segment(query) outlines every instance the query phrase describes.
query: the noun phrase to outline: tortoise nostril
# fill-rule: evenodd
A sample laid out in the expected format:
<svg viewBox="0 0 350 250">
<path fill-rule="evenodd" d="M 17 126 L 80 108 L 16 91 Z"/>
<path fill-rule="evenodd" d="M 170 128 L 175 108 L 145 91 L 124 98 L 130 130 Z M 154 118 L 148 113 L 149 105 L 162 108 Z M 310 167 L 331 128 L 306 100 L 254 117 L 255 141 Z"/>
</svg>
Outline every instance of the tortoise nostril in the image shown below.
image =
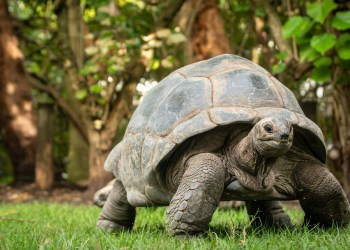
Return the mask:
<svg viewBox="0 0 350 250">
<path fill-rule="evenodd" d="M 283 133 L 282 135 L 281 133 L 280 139 L 283 140 L 288 140 L 289 136 L 289 134 L 287 133 Z"/>
</svg>

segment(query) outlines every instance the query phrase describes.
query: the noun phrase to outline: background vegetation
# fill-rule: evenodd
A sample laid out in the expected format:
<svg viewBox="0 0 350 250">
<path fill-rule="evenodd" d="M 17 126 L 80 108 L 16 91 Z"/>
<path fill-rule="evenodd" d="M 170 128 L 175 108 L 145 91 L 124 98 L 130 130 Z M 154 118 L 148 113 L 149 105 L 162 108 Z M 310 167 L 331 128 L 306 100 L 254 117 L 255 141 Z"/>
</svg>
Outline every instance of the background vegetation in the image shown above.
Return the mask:
<svg viewBox="0 0 350 250">
<path fill-rule="evenodd" d="M 128 120 L 144 92 L 170 72 L 183 65 L 224 53 L 233 53 L 247 58 L 261 65 L 274 74 L 295 93 L 307 115 L 322 127 L 329 149 L 329 166 L 350 195 L 350 111 L 349 65 L 350 61 L 350 1 L 339 0 L 301 1 L 287 0 L 273 1 L 211 0 L 207 1 L 177 0 L 168 1 L 148 0 L 102 0 L 96 1 L 80 0 L 0 0 L 0 127 L 1 131 L 0 148 L 0 180 L 4 183 L 26 181 L 35 182 L 40 190 L 50 190 L 56 182 L 62 179 L 87 187 L 86 195 L 87 199 L 99 188 L 106 184 L 112 176 L 103 170 L 103 163 L 110 150 L 121 137 Z"/>
</svg>

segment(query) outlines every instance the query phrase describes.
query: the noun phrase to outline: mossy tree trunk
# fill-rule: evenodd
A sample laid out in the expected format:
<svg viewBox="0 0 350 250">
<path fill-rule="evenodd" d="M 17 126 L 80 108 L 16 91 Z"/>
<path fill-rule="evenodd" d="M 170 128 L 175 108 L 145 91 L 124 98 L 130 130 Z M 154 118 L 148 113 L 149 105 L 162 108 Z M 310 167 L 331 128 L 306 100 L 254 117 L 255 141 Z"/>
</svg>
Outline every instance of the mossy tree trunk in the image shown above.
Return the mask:
<svg viewBox="0 0 350 250">
<path fill-rule="evenodd" d="M 82 68 L 84 56 L 84 43 L 83 36 L 84 24 L 82 20 L 80 1 L 69 0 L 65 2 L 67 6 L 61 13 L 60 18 L 64 25 L 61 25 L 61 32 L 65 32 L 67 41 L 65 41 L 67 47 L 69 46 L 73 54 L 74 64 L 77 68 L 78 72 Z M 89 146 L 87 142 L 71 121 L 69 124 L 69 143 L 68 162 L 66 168 L 68 180 L 75 183 L 79 183 L 79 181 L 88 180 L 89 168 Z M 68 98 L 68 104 L 78 116 L 80 112 L 79 100 L 75 98 L 75 93 L 79 88 L 77 78 L 75 71 L 68 71 L 64 78 L 64 83 L 67 90 Z"/>
<path fill-rule="evenodd" d="M 49 103 L 39 103 L 37 113 L 38 123 L 38 133 L 36 145 L 36 153 L 35 182 L 37 186 L 40 190 L 49 190 L 53 187 L 54 181 L 53 151 L 53 135 L 54 137 L 53 122 L 54 117 L 53 114 L 53 104 Z"/>
</svg>

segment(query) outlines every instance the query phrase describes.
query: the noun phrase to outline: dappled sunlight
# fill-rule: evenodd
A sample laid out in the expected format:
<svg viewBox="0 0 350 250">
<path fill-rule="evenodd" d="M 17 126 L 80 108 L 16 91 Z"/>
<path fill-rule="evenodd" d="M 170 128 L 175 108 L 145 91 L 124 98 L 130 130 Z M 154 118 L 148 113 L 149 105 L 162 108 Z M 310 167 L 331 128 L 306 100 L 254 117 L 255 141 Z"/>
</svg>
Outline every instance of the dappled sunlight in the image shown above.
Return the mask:
<svg viewBox="0 0 350 250">
<path fill-rule="evenodd" d="M 23 60 L 23 55 L 19 49 L 18 47 L 18 43 L 16 38 L 12 36 L 6 35 L 2 35 L 1 39 L 3 40 L 4 48 L 7 52 L 8 50 L 8 55 L 11 59 L 16 60 Z"/>
<path fill-rule="evenodd" d="M 8 82 L 6 86 L 6 93 L 9 95 L 11 95 L 15 93 L 16 89 L 15 83 L 13 82 Z"/>
<path fill-rule="evenodd" d="M 22 135 L 24 140 L 21 140 L 21 145 L 24 146 L 25 146 L 31 143 L 32 138 L 35 138 L 37 134 L 37 130 L 34 124 L 33 125 L 33 121 L 26 116 L 20 115 L 21 116 L 17 116 L 10 122 L 11 126 L 17 133 Z"/>
</svg>

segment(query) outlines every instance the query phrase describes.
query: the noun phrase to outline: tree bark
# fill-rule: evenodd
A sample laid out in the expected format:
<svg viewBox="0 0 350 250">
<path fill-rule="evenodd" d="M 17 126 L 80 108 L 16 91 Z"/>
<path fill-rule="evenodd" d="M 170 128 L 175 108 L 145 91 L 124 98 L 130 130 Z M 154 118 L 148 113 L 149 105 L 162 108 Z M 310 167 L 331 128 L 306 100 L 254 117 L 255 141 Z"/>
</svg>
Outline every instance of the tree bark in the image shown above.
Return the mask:
<svg viewBox="0 0 350 250">
<path fill-rule="evenodd" d="M 0 108 L 0 128 L 4 142 L 13 164 L 15 181 L 34 181 L 35 151 L 35 141 L 37 133 L 33 111 L 29 85 L 23 66 L 23 55 L 18 47 L 18 41 L 13 33 L 11 23 L 11 18 L 7 8 L 7 4 L 5 0 L 0 0 Z"/>
<path fill-rule="evenodd" d="M 54 134 L 53 127 L 53 105 L 48 103 L 40 103 L 38 107 L 38 133 L 36 147 L 36 159 L 35 178 L 36 186 L 41 190 L 47 190 L 51 189 L 54 183 L 54 177 L 53 154 L 53 138 Z"/>
<path fill-rule="evenodd" d="M 190 63 L 210 58 L 220 54 L 228 53 L 232 53 L 229 41 L 227 37 L 222 16 L 215 0 L 203 1 L 197 1 L 187 0 L 185 4 L 183 5 L 177 18 L 177 22 L 184 32 L 188 40 L 185 45 L 185 53 L 186 63 Z"/>
<path fill-rule="evenodd" d="M 83 64 L 84 49 L 83 34 L 83 22 L 81 14 L 81 10 L 80 1 L 70 0 L 62 0 L 56 2 L 56 6 L 60 25 L 59 28 L 59 36 L 60 36 L 65 58 L 71 64 L 64 65 L 65 71 L 64 83 L 68 94 L 68 103 L 76 115 L 77 114 L 81 114 L 81 105 L 75 97 L 76 91 L 80 89 L 79 82 L 79 71 Z M 88 141 L 77 127 L 75 123 L 70 122 L 69 127 L 69 143 L 68 162 L 66 168 L 68 180 L 74 182 L 78 182 L 83 180 L 87 180 L 89 169 L 89 160 L 88 162 L 89 148 Z M 84 123 L 82 115 L 78 118 Z M 87 126 L 83 125 L 85 131 Z M 81 157 L 81 155 L 88 156 L 86 157 Z"/>
<path fill-rule="evenodd" d="M 89 185 L 84 195 L 85 199 L 91 199 L 96 191 L 106 185 L 109 181 L 113 179 L 113 175 L 110 173 L 104 170 L 103 166 L 106 159 L 112 147 L 112 137 L 106 141 L 105 138 L 106 131 L 99 131 L 93 130 L 89 132 L 90 144 L 88 161 L 89 159 Z"/>
</svg>

